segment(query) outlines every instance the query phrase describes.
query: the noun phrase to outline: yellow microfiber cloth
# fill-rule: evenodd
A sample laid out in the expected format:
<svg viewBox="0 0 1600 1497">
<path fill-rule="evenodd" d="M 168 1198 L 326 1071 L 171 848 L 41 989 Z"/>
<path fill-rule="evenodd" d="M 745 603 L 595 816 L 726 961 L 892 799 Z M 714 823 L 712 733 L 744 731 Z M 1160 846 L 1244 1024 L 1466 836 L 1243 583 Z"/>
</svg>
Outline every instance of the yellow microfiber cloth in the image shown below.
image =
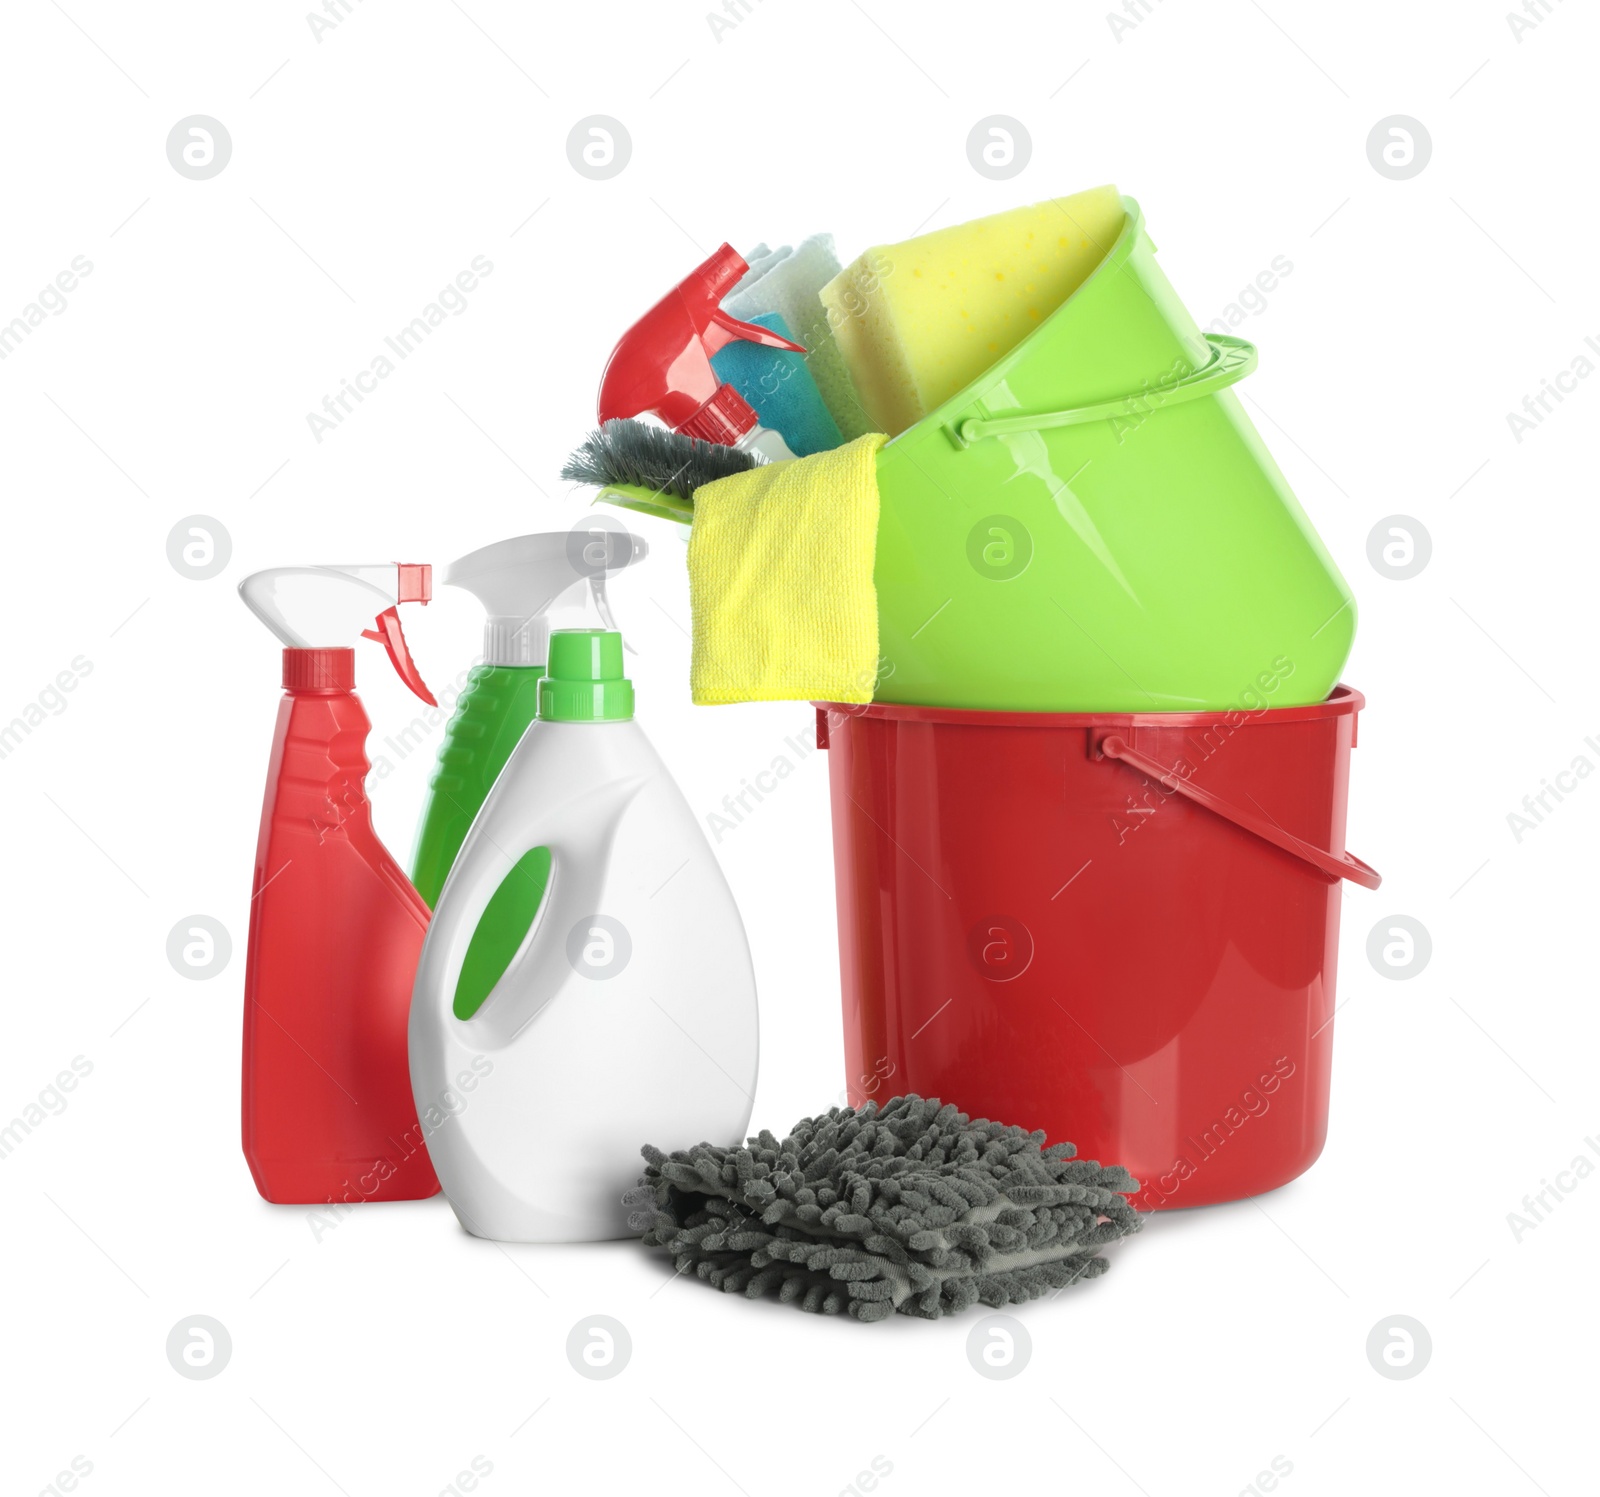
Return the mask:
<svg viewBox="0 0 1600 1497">
<path fill-rule="evenodd" d="M 875 456 L 887 437 L 871 432 L 840 447 L 803 458 L 760 466 L 697 488 L 687 557 L 693 618 L 692 697 L 700 705 L 766 700 L 821 700 L 862 704 L 871 701 L 877 677 L 878 615 L 873 576 L 879 507 Z"/>
</svg>

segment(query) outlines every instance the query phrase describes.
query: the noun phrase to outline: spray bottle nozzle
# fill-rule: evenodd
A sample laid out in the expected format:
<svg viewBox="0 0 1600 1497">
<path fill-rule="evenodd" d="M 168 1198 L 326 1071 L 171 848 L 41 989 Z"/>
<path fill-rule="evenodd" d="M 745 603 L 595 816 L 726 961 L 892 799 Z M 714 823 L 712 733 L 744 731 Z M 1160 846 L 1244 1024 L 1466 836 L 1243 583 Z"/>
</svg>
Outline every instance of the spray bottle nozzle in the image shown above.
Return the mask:
<svg viewBox="0 0 1600 1497">
<path fill-rule="evenodd" d="M 362 631 L 362 637 L 382 643 L 396 672 L 412 692 L 430 706 L 437 706 L 436 698 L 427 686 L 410 654 L 396 606 L 391 606 L 375 616 L 374 627 Z M 432 564 L 400 564 L 395 564 L 396 605 L 415 601 L 424 605 L 431 601 Z M 353 573 L 369 570 L 364 568 L 348 568 Z"/>
<path fill-rule="evenodd" d="M 765 328 L 733 318 L 719 304 L 748 268 L 743 258 L 726 242 L 649 310 L 621 338 L 609 358 L 599 391 L 598 412 L 600 422 L 652 413 L 675 430 L 729 446 L 757 425 L 756 413 L 735 389 L 720 382 L 711 365 L 711 356 L 731 342 L 741 339 L 769 347 L 804 353 L 800 345 Z"/>
<path fill-rule="evenodd" d="M 607 577 L 643 559 L 649 553 L 646 541 L 624 530 L 599 526 L 527 535 L 499 541 L 449 563 L 443 581 L 471 592 L 485 608 L 484 663 L 493 666 L 544 666 L 549 636 L 548 610 L 581 599 L 581 588 L 588 587 L 602 616 L 612 628 L 604 589 Z"/>
<path fill-rule="evenodd" d="M 425 605 L 431 601 L 432 577 L 432 564 L 397 564 L 397 603 L 418 602 Z"/>
<path fill-rule="evenodd" d="M 323 649 L 348 647 L 357 636 L 382 642 L 401 680 L 430 707 L 438 705 L 411 657 L 399 619 L 398 604 L 410 602 L 428 603 L 431 599 L 432 567 L 426 564 L 380 564 L 374 565 L 281 567 L 251 574 L 238 586 L 243 601 L 289 649 Z"/>
</svg>

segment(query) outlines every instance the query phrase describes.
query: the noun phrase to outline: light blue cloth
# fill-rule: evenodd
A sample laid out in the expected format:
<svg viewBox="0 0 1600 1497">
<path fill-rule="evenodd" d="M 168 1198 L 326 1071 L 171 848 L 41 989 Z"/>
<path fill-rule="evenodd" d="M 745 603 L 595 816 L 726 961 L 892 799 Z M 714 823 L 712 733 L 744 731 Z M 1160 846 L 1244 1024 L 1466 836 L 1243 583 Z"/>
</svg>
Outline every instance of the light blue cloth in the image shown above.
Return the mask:
<svg viewBox="0 0 1600 1497">
<path fill-rule="evenodd" d="M 803 354 L 739 340 L 721 349 L 712 357 L 712 366 L 720 381 L 732 385 L 756 411 L 762 425 L 779 432 L 797 458 L 840 447 L 844 439 L 819 392 Z M 754 315 L 743 319 L 797 342 L 782 316 L 774 312 Z"/>
</svg>

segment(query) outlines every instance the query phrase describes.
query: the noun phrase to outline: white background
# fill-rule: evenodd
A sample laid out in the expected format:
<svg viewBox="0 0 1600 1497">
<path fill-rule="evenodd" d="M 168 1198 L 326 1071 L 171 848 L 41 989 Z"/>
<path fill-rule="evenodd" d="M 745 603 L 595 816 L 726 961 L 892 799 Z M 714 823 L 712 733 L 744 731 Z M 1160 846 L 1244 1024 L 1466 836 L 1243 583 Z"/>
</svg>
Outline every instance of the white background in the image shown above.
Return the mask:
<svg viewBox="0 0 1600 1497">
<path fill-rule="evenodd" d="M 1578 1156 L 1600 1157 L 1593 860 L 1600 782 L 1589 778 L 1518 842 L 1506 816 L 1581 754 L 1596 764 L 1594 444 L 1600 380 L 1588 380 L 1519 444 L 1505 418 L 1597 336 L 1593 12 L 1561 2 L 1518 39 L 1501 4 L 1154 0 L 1118 38 L 1101 4 L 972 6 L 755 0 L 718 39 L 700 0 L 546 8 L 483 0 L 360 0 L 318 41 L 299 3 L 119 5 L 106 0 L 15 0 L 4 9 L 2 321 L 82 254 L 94 270 L 0 366 L 7 569 L 0 608 L 0 721 L 21 713 L 80 655 L 93 669 L 0 765 L 8 968 L 0 1121 L 19 1114 L 79 1055 L 93 1070 L 0 1164 L 5 1491 L 43 1493 L 78 1456 L 84 1492 L 443 1493 L 481 1456 L 485 1490 L 842 1493 L 879 1457 L 879 1490 L 1245 1492 L 1278 1457 L 1283 1493 L 1593 1491 L 1596 1180 L 1584 1180 L 1518 1240 L 1507 1215 Z M 1388 876 L 1381 892 L 1346 894 L 1332 1127 L 1325 1156 L 1302 1180 L 1261 1200 L 1156 1218 L 1097 1283 L 1021 1309 L 1032 1361 L 1009 1382 L 977 1376 L 965 1352 L 974 1317 L 861 1326 L 716 1294 L 633 1245 L 508 1250 L 464 1237 L 443 1201 L 361 1209 L 328 1232 L 256 1198 L 238 1146 L 238 1038 L 250 868 L 277 690 L 278 648 L 234 596 L 241 575 L 276 563 L 448 558 L 507 534 L 570 525 L 585 506 L 554 475 L 590 420 L 601 361 L 624 325 L 720 240 L 782 242 L 831 228 L 846 259 L 866 245 L 1112 179 L 1141 201 L 1168 275 L 1204 324 L 1281 254 L 1294 268 L 1240 331 L 1263 350 L 1245 402 L 1360 598 L 1362 626 L 1346 678 L 1368 695 L 1353 772 L 1349 845 Z M 825 759 L 815 754 L 717 848 L 747 922 L 761 987 L 764 1061 L 754 1123 L 779 1129 L 834 1102 L 843 1081 Z M 614 587 L 646 726 L 702 816 L 811 728 L 804 705 L 692 709 L 681 540 L 653 525 L 653 561 Z M 479 254 L 495 267 L 456 316 L 320 445 L 305 417 Z M 477 649 L 472 600 L 445 595 L 406 621 L 424 675 L 446 681 Z M 563 1352 L 570 1327 L 597 1312 L 629 1327 L 633 1361 L 610 1382 L 577 1377 Z M 178 1378 L 163 1351 L 173 1323 L 198 1312 L 229 1328 L 233 1359 L 212 1381 Z M 614 180 L 585 181 L 567 163 L 567 131 L 591 113 L 624 120 L 634 154 Z M 1021 176 L 992 183 L 967 163 L 967 131 L 997 112 L 1023 121 L 1034 146 Z M 406 857 L 435 739 L 372 788 L 381 834 Z M 187 981 L 166 960 L 167 932 L 198 912 L 233 933 L 232 962 L 210 981 Z M 225 171 L 193 182 L 167 163 L 168 130 L 195 112 L 222 120 L 234 145 Z M 196 512 L 220 519 L 233 543 L 223 575 L 197 583 L 167 562 L 168 530 Z M 1427 927 L 1433 958 L 1411 981 L 1387 981 L 1366 960 L 1367 932 L 1394 913 Z M 1426 124 L 1434 154 L 1419 176 L 1389 181 L 1367 159 L 1372 125 L 1399 112 Z M 1422 521 L 1434 554 L 1411 581 L 1386 579 L 1367 561 L 1368 532 L 1395 513 Z M 1398 1313 L 1428 1327 L 1432 1362 L 1403 1382 L 1368 1365 L 1368 1331 Z M 377 741 L 415 707 L 371 645 L 358 666 Z"/>
</svg>

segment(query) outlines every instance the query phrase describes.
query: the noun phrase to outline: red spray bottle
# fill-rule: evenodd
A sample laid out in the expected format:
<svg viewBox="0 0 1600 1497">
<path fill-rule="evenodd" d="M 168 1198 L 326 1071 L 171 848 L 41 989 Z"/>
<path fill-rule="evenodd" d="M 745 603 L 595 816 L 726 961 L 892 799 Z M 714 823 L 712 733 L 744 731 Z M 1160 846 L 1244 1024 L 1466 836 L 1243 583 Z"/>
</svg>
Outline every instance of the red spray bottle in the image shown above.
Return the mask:
<svg viewBox="0 0 1600 1497">
<path fill-rule="evenodd" d="M 396 605 L 430 600 L 430 567 L 392 565 L 279 568 L 254 574 L 240 583 L 241 598 L 283 643 L 283 688 L 267 777 L 253 881 L 244 1009 L 242 1114 L 244 1151 L 260 1195 L 281 1204 L 429 1198 L 439 1190 L 412 1095 L 407 1058 L 408 1003 L 430 912 L 374 832 L 365 786 L 369 718 L 354 691 L 354 642 L 359 636 L 382 642 L 402 679 L 428 704 L 435 705 L 407 650 Z"/>
</svg>

